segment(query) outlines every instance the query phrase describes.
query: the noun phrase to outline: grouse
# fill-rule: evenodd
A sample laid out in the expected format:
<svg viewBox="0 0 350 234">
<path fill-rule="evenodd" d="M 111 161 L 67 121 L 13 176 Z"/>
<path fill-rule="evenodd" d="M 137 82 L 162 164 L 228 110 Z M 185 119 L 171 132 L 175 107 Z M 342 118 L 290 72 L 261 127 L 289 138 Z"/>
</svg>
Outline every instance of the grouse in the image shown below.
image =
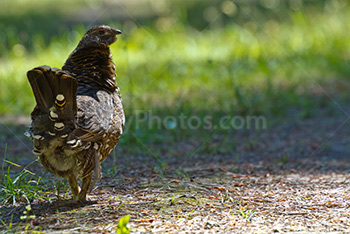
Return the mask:
<svg viewBox="0 0 350 234">
<path fill-rule="evenodd" d="M 115 147 L 121 136 L 125 121 L 124 113 L 118 86 L 115 79 L 116 73 L 109 46 L 117 40 L 117 36 L 122 32 L 104 25 L 91 28 L 86 32 L 76 48 L 69 56 L 61 70 L 47 66 L 40 66 L 28 71 L 27 76 L 35 97 L 36 105 L 31 114 L 31 124 L 26 135 L 32 139 L 34 147 L 32 152 L 38 155 L 41 164 L 50 172 L 58 176 L 68 179 L 74 201 L 86 202 L 86 195 L 93 189 L 95 184 L 101 177 L 101 164 Z M 77 179 L 82 179 L 80 187 Z"/>
</svg>

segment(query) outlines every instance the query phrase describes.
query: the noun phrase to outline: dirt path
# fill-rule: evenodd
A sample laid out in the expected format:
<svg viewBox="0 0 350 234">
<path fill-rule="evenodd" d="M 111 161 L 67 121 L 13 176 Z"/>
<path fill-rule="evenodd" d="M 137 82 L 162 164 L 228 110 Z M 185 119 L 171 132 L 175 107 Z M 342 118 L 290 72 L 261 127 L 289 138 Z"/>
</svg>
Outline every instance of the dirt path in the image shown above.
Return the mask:
<svg viewBox="0 0 350 234">
<path fill-rule="evenodd" d="M 248 131 L 234 132 L 226 134 L 216 134 L 206 146 L 196 151 L 205 137 L 197 142 L 193 139 L 173 141 L 165 146 L 157 144 L 146 144 L 147 149 L 152 152 L 161 152 L 162 164 L 145 149 L 138 154 L 128 154 L 128 150 L 122 147 L 117 152 L 118 158 L 116 170 L 108 166 L 116 163 L 111 156 L 104 165 L 104 178 L 89 197 L 89 201 L 84 207 L 65 200 L 70 194 L 67 185 L 63 183 L 59 201 L 54 192 L 55 186 L 48 186 L 53 190 L 46 195 L 53 198 L 49 201 L 33 201 L 30 213 L 36 218 L 25 220 L 21 219 L 26 203 L 20 203 L 14 206 L 4 205 L 0 208 L 1 218 L 8 225 L 12 221 L 13 227 L 23 230 L 28 223 L 28 230 L 56 232 L 115 232 L 118 220 L 125 215 L 130 215 L 130 230 L 135 233 L 142 232 L 162 233 L 167 232 L 208 232 L 237 233 L 257 232 L 261 233 L 282 232 L 350 232 L 350 143 L 350 126 L 347 117 L 341 115 L 331 116 L 324 114 L 310 119 L 275 123 L 268 129 L 260 132 Z M 29 156 L 30 142 L 18 134 L 26 128 L 19 126 L 1 125 L 0 143 L 7 146 L 7 154 L 14 162 L 26 164 L 34 159 Z M 52 177 L 47 172 L 41 175 L 48 180 Z M 7 227 L 0 227 L 5 233 Z M 41 170 L 37 163 L 36 170 Z"/>
</svg>

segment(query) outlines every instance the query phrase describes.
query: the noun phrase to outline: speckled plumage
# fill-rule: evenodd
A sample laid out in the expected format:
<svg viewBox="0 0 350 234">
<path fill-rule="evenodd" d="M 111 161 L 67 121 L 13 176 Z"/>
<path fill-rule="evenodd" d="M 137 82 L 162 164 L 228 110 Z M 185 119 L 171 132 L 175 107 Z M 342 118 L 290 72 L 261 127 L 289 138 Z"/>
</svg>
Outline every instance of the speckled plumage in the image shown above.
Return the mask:
<svg viewBox="0 0 350 234">
<path fill-rule="evenodd" d="M 32 121 L 27 135 L 33 140 L 34 146 L 33 152 L 38 155 L 41 163 L 48 171 L 63 178 L 67 178 L 72 190 L 73 198 L 82 202 L 86 201 L 86 195 L 101 177 L 100 164 L 109 155 L 116 145 L 121 135 L 125 120 L 121 99 L 115 78 L 115 66 L 112 61 L 109 45 L 113 43 L 121 32 L 107 26 L 97 26 L 87 31 L 75 50 L 70 55 L 61 70 L 43 66 L 32 69 L 27 73 L 28 79 L 32 87 L 37 104 L 31 115 Z M 83 180 L 80 189 L 77 180 L 79 178 Z"/>
</svg>

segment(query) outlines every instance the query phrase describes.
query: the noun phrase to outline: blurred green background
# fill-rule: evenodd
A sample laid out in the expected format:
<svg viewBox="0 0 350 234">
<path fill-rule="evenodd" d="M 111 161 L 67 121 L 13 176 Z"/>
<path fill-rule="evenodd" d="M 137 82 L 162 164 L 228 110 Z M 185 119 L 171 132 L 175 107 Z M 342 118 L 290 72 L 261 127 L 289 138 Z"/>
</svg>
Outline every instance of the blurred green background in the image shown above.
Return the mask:
<svg viewBox="0 0 350 234">
<path fill-rule="evenodd" d="M 161 115 L 185 113 L 190 114 L 209 114 L 220 116 L 224 113 L 235 115 L 295 116 L 306 119 L 323 106 L 327 106 L 331 102 L 324 91 L 337 100 L 348 100 L 348 81 L 350 77 L 349 57 L 350 53 L 350 3 L 345 0 L 322 1 L 318 0 L 234 0 L 106 0 L 102 1 L 82 0 L 75 1 L 27 0 L 2 0 L 0 10 L 0 115 L 29 115 L 34 105 L 34 98 L 25 74 L 27 70 L 40 65 L 48 65 L 54 67 L 61 67 L 84 33 L 88 28 L 100 24 L 106 24 L 122 30 L 123 34 L 112 47 L 112 53 L 117 69 L 118 76 L 117 80 L 122 92 L 127 117 L 132 116 L 138 110 L 151 110 Z"/>
</svg>

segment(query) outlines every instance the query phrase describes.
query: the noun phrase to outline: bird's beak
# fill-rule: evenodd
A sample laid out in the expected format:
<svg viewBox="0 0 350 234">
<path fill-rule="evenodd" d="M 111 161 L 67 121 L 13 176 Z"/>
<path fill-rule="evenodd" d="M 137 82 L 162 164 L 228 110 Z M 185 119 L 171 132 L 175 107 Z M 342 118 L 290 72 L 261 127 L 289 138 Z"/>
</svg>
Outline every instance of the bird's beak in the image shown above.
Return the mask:
<svg viewBox="0 0 350 234">
<path fill-rule="evenodd" d="M 123 33 L 119 30 L 115 30 L 114 33 L 115 31 L 115 35 L 119 35 Z"/>
<path fill-rule="evenodd" d="M 119 30 L 115 29 L 113 29 L 113 32 L 112 37 L 110 43 L 111 44 L 116 41 L 117 41 L 117 35 L 119 35 L 123 33 Z"/>
</svg>

